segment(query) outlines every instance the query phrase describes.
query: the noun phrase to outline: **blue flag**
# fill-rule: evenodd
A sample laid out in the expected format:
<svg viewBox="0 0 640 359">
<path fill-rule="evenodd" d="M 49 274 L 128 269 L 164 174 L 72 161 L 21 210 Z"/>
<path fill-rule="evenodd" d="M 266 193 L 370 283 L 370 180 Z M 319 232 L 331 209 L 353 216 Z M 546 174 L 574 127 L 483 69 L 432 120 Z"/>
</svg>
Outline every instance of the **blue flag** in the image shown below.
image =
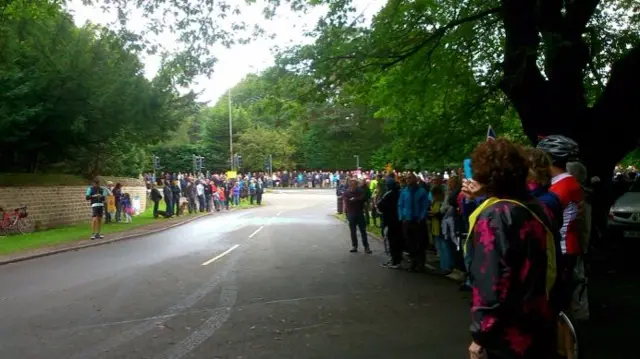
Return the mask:
<svg viewBox="0 0 640 359">
<path fill-rule="evenodd" d="M 496 139 L 496 135 L 494 131 L 490 125 L 489 124 L 487 135 L 487 141 L 491 140 L 495 140 Z"/>
</svg>

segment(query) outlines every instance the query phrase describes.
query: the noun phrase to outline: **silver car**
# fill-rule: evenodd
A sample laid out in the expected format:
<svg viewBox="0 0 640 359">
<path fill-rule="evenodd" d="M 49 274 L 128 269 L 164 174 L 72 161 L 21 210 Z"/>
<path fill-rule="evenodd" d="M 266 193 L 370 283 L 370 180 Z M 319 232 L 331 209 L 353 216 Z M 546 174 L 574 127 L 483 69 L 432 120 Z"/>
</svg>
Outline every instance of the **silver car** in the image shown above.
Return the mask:
<svg viewBox="0 0 640 359">
<path fill-rule="evenodd" d="M 608 227 L 610 235 L 616 238 L 640 238 L 640 181 L 635 181 L 627 192 L 617 199 L 613 206 L 611 208 L 609 214 Z"/>
</svg>

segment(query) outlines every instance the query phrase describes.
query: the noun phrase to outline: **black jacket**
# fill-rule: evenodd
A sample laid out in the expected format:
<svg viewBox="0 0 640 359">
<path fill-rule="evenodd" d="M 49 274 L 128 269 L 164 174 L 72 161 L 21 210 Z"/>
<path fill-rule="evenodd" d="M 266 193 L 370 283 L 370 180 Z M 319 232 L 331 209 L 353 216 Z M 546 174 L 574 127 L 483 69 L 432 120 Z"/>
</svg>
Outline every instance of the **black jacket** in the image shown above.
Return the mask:
<svg viewBox="0 0 640 359">
<path fill-rule="evenodd" d="M 382 218 L 385 224 L 390 226 L 395 224 L 399 224 L 398 207 L 398 203 L 400 192 L 397 187 L 393 187 L 382 195 L 378 201 L 376 205 L 378 211 L 382 214 Z"/>
<path fill-rule="evenodd" d="M 152 188 L 150 195 L 152 201 L 154 202 L 158 202 L 163 198 L 161 193 L 160 192 L 157 188 Z"/>
</svg>

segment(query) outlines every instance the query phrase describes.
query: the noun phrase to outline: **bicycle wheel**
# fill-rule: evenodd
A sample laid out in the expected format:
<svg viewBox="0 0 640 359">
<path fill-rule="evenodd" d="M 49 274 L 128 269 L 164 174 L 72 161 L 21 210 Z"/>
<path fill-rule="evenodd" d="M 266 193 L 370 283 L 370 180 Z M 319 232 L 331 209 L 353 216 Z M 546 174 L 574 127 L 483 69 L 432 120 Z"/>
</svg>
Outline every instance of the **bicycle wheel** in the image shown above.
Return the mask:
<svg viewBox="0 0 640 359">
<path fill-rule="evenodd" d="M 31 223 L 27 218 L 22 218 L 17 221 L 16 226 L 15 226 L 17 231 L 21 234 L 28 233 L 32 232 L 32 228 Z"/>
<path fill-rule="evenodd" d="M 580 356 L 578 336 L 574 325 L 568 316 L 563 312 L 560 311 L 558 321 L 568 329 L 570 334 L 572 338 L 572 345 L 567 343 L 564 337 L 559 338 L 559 352 L 563 353 L 565 357 L 575 359 L 580 359 Z M 565 348 L 570 345 L 572 347 L 571 349 L 573 356 L 567 355 Z"/>
</svg>

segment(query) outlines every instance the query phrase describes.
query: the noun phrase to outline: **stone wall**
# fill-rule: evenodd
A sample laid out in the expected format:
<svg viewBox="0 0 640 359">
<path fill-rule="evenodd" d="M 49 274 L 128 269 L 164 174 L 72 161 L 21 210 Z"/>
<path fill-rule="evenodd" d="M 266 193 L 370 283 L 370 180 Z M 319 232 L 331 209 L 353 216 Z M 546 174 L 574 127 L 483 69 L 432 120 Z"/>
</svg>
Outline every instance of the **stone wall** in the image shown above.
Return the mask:
<svg viewBox="0 0 640 359">
<path fill-rule="evenodd" d="M 90 220 L 91 214 L 89 202 L 85 198 L 86 186 L 22 186 L 0 187 L 0 206 L 8 211 L 26 205 L 29 217 L 35 224 L 36 229 L 50 228 L 62 225 L 67 225 Z M 142 211 L 146 208 L 146 189 L 144 181 L 136 179 L 106 177 L 101 179 L 105 182 L 109 180 L 115 183 L 120 182 L 123 186 L 123 191 L 130 194 L 132 199 L 138 195 L 140 199 Z"/>
</svg>

